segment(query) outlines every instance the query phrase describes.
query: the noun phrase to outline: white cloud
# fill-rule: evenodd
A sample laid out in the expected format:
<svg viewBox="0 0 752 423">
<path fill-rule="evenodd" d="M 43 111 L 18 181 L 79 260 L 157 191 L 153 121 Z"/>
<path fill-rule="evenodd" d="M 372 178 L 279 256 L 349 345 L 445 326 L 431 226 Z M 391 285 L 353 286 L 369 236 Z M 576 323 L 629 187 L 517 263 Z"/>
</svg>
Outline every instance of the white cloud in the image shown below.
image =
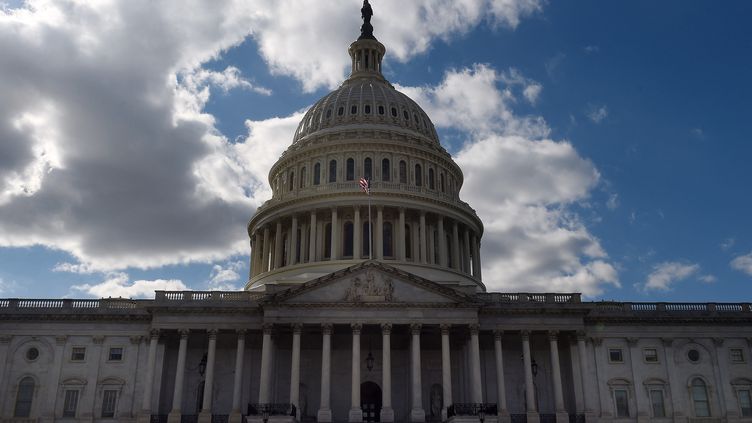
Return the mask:
<svg viewBox="0 0 752 423">
<path fill-rule="evenodd" d="M 219 87 L 225 92 L 238 88 L 247 89 L 267 96 L 272 94 L 271 90 L 261 87 L 256 86 L 242 76 L 239 69 L 233 66 L 229 66 L 221 72 L 213 71 L 201 68 L 190 69 L 181 74 L 183 77 L 183 85 L 195 92 L 200 91 L 209 84 Z"/>
<path fill-rule="evenodd" d="M 138 280 L 130 282 L 129 277 L 126 273 L 120 272 L 114 272 L 108 274 L 103 282 L 95 284 L 89 284 L 73 285 L 71 289 L 93 297 L 106 298 L 111 297 L 115 298 L 119 297 L 126 298 L 153 298 L 155 290 L 179 291 L 188 289 L 182 281 L 173 279 L 169 280 L 158 279 L 156 280 Z"/>
<path fill-rule="evenodd" d="M 725 251 L 730 249 L 731 248 L 735 245 L 735 238 L 726 238 L 721 242 L 720 247 L 721 249 Z"/>
<path fill-rule="evenodd" d="M 607 208 L 610 210 L 614 210 L 619 207 L 619 198 L 618 194 L 614 193 L 613 193 L 611 194 L 610 194 L 608 199 L 606 203 Z"/>
<path fill-rule="evenodd" d="M 717 277 L 713 275 L 708 274 L 706 275 L 702 275 L 698 276 L 698 280 L 702 281 L 701 282 L 709 284 L 717 282 Z"/>
<path fill-rule="evenodd" d="M 96 270 L 92 268 L 89 264 L 83 263 L 78 263 L 62 262 L 55 265 L 52 270 L 55 272 L 63 272 L 81 274 L 89 274 L 96 273 Z"/>
<path fill-rule="evenodd" d="M 17 287 L 16 283 L 11 281 L 7 281 L 4 279 L 0 277 L 0 295 L 4 296 L 8 296 L 9 295 L 15 291 Z"/>
<path fill-rule="evenodd" d="M 750 253 L 736 257 L 730 262 L 730 266 L 734 269 L 745 273 L 748 275 L 752 276 L 752 251 Z"/>
<path fill-rule="evenodd" d="M 589 105 L 585 115 L 592 121 L 597 124 L 604 120 L 609 114 L 607 106 L 603 105 Z"/>
<path fill-rule="evenodd" d="M 699 272 L 700 266 L 695 264 L 676 262 L 663 262 L 658 264 L 654 265 L 653 270 L 649 275 L 643 287 L 644 290 L 657 290 L 666 291 L 670 290 L 673 284 L 689 277 Z"/>
<path fill-rule="evenodd" d="M 238 281 L 241 277 L 238 272 L 244 267 L 244 263 L 241 261 L 236 261 L 234 262 L 229 262 L 224 265 L 215 264 L 212 268 L 209 281 L 208 280 L 209 289 L 216 290 L 237 290 L 240 288 L 235 284 L 229 283 Z"/>
</svg>

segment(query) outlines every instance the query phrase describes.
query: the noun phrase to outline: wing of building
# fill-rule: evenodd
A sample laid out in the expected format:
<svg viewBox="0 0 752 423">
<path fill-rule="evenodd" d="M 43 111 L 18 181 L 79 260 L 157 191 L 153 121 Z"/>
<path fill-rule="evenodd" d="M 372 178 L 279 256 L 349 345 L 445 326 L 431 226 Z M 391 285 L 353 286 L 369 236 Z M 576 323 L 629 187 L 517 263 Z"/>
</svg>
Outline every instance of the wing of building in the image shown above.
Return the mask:
<svg viewBox="0 0 752 423">
<path fill-rule="evenodd" d="M 488 293 L 482 282 L 480 249 L 484 226 L 472 208 L 459 197 L 463 173 L 441 145 L 431 119 L 413 100 L 396 90 L 382 75 L 381 65 L 386 49 L 372 34 L 370 5 L 364 3 L 361 37 L 349 46 L 352 74 L 340 87 L 323 97 L 304 116 L 289 147 L 269 172 L 273 195 L 250 219 L 251 273 L 244 292 L 157 292 L 152 300 L 0 299 L 0 422 L 14 422 L 302 422 L 572 422 L 752 422 L 752 312 L 749 304 L 583 302 L 577 293 Z"/>
</svg>

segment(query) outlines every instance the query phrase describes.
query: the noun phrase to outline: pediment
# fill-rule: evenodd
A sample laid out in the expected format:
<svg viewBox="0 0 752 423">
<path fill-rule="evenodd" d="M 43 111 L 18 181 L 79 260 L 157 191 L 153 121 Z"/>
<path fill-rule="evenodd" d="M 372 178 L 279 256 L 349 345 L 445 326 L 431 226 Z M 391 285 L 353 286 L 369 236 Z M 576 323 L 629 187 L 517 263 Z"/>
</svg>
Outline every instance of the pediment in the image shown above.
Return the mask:
<svg viewBox="0 0 752 423">
<path fill-rule="evenodd" d="M 473 297 L 388 265 L 374 261 L 369 261 L 332 273 L 279 293 L 275 294 L 271 301 L 276 303 L 301 304 L 321 303 L 382 305 L 399 304 L 436 304 L 469 303 L 474 301 Z"/>
</svg>

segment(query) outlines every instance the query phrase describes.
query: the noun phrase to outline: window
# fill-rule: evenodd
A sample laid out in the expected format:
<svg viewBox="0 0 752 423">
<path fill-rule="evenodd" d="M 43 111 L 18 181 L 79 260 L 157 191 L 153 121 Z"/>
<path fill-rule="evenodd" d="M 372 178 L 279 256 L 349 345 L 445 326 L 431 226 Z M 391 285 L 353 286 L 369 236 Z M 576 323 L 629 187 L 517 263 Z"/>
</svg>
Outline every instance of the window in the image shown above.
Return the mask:
<svg viewBox="0 0 752 423">
<path fill-rule="evenodd" d="M 742 363 L 745 361 L 744 358 L 743 350 L 739 348 L 731 348 L 730 351 L 730 361 L 733 363 Z"/>
<path fill-rule="evenodd" d="M 303 188 L 305 187 L 306 171 L 306 167 L 302 167 L 301 169 L 299 183 L 299 188 Z"/>
<path fill-rule="evenodd" d="M 442 193 L 445 193 L 445 177 L 443 173 L 441 173 L 440 176 L 440 189 Z"/>
<path fill-rule="evenodd" d="M 329 175 L 328 182 L 332 183 L 337 181 L 337 161 L 332 159 L 329 163 Z"/>
<path fill-rule="evenodd" d="M 391 172 L 389 159 L 385 158 L 383 159 L 382 160 L 382 170 L 381 168 L 382 176 L 382 181 L 390 181 L 390 172 Z"/>
<path fill-rule="evenodd" d="M 397 109 L 394 107 L 391 108 L 391 113 L 392 117 L 397 117 Z"/>
<path fill-rule="evenodd" d="M 28 376 L 19 381 L 14 411 L 14 417 L 26 418 L 30 417 L 31 409 L 35 387 L 35 380 Z"/>
<path fill-rule="evenodd" d="M 364 222 L 362 230 L 362 252 L 364 256 L 369 256 L 370 252 L 371 238 L 371 234 L 369 228 L 369 222 Z"/>
<path fill-rule="evenodd" d="M 691 394 L 694 407 L 695 417 L 709 417 L 710 415 L 709 403 L 706 384 L 701 378 L 694 378 L 691 383 Z"/>
<path fill-rule="evenodd" d="M 383 105 L 379 105 L 378 107 L 378 111 L 379 115 L 384 115 L 385 111 L 384 107 Z"/>
<path fill-rule="evenodd" d="M 429 184 L 429 189 L 433 190 L 434 188 L 435 190 L 434 170 L 431 168 L 429 168 L 429 176 L 428 180 Z"/>
<path fill-rule="evenodd" d="M 352 107 L 351 105 L 351 114 L 354 115 L 357 113 L 357 105 L 353 105 Z"/>
<path fill-rule="evenodd" d="M 71 361 L 84 361 L 85 359 L 85 351 L 86 351 L 85 347 L 74 347 L 72 348 L 71 357 Z"/>
<path fill-rule="evenodd" d="M 384 257 L 393 257 L 393 237 L 392 224 L 389 222 L 383 222 L 383 253 Z"/>
<path fill-rule="evenodd" d="M 700 352 L 695 349 L 691 349 L 687 351 L 687 357 L 691 362 L 695 363 L 699 361 L 700 359 Z"/>
<path fill-rule="evenodd" d="M 370 114 L 371 112 L 371 106 L 367 104 L 367 105 L 364 106 L 364 110 L 365 114 Z"/>
<path fill-rule="evenodd" d="M 370 181 L 372 178 L 372 159 L 367 157 L 364 161 L 364 178 Z"/>
<path fill-rule="evenodd" d="M 650 395 L 651 405 L 654 418 L 662 417 L 666 417 L 665 408 L 664 402 L 663 391 L 659 389 L 652 389 L 649 391 Z"/>
<path fill-rule="evenodd" d="M 403 110 L 403 116 L 405 120 L 409 120 L 409 115 L 407 111 L 405 110 Z"/>
<path fill-rule="evenodd" d="M 123 348 L 121 347 L 113 347 L 109 349 L 109 353 L 108 360 L 111 361 L 122 361 L 123 357 Z"/>
<path fill-rule="evenodd" d="M 102 418 L 113 418 L 115 415 L 118 390 L 103 390 L 102 414 Z"/>
<path fill-rule="evenodd" d="M 623 361 L 623 352 L 621 348 L 609 348 L 608 353 L 609 351 L 609 362 L 614 363 L 622 363 Z"/>
<path fill-rule="evenodd" d="M 415 167 L 415 185 L 419 187 L 422 186 L 422 168 L 420 164 L 416 164 Z"/>
<path fill-rule="evenodd" d="M 342 116 L 344 113 L 344 107 L 342 106 L 341 105 L 338 109 L 338 113 L 337 111 L 338 116 Z"/>
<path fill-rule="evenodd" d="M 289 175 L 288 188 L 289 191 L 293 191 L 294 187 L 294 171 L 291 171 Z"/>
<path fill-rule="evenodd" d="M 66 390 L 65 392 L 63 408 L 63 417 L 76 417 L 76 412 L 79 395 L 79 390 Z"/>
<path fill-rule="evenodd" d="M 343 254 L 344 257 L 353 257 L 353 245 L 354 239 L 353 222 L 346 222 L 344 225 L 344 239 L 343 245 L 344 249 Z"/>
<path fill-rule="evenodd" d="M 737 391 L 737 396 L 739 404 L 742 417 L 752 417 L 752 396 L 749 389 L 741 389 Z"/>
<path fill-rule="evenodd" d="M 25 356 L 27 360 L 31 361 L 35 361 L 39 356 L 39 351 L 36 347 L 32 347 L 28 349 L 27 350 Z"/>
<path fill-rule="evenodd" d="M 626 389 L 615 389 L 613 392 L 615 408 L 616 413 L 616 417 L 629 417 L 628 393 Z"/>
<path fill-rule="evenodd" d="M 314 166 L 313 180 L 313 184 L 315 185 L 319 185 L 320 183 L 320 170 L 321 166 L 320 163 L 316 163 Z"/>
<path fill-rule="evenodd" d="M 643 351 L 644 361 L 647 363 L 658 363 L 659 361 L 657 350 L 654 348 L 645 348 Z"/>
<path fill-rule="evenodd" d="M 330 109 L 332 108 L 328 109 L 326 113 L 326 117 L 327 119 L 331 117 L 332 113 L 332 109 Z"/>
<path fill-rule="evenodd" d="M 399 166 L 399 182 L 403 184 L 407 183 L 407 179 L 406 162 L 404 161 L 400 161 Z"/>
<path fill-rule="evenodd" d="M 350 181 L 354 180 L 354 159 L 349 157 L 346 161 L 346 181 Z"/>
</svg>

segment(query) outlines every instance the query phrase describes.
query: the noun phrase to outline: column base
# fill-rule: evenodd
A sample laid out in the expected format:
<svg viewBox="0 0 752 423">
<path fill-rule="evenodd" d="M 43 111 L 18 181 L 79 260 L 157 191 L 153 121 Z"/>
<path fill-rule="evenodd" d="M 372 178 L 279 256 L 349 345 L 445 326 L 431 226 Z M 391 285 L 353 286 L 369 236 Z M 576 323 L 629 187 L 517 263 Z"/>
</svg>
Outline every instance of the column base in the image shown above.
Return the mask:
<svg viewBox="0 0 752 423">
<path fill-rule="evenodd" d="M 212 416 L 211 412 L 209 412 L 201 411 L 198 416 L 198 423 L 211 423 Z"/>
<path fill-rule="evenodd" d="M 150 411 L 142 411 L 138 416 L 136 421 L 138 422 L 136 423 L 150 423 L 151 421 L 151 415 Z"/>
<path fill-rule="evenodd" d="M 181 423 L 181 419 L 182 413 L 179 411 L 173 411 L 168 414 L 168 418 L 167 423 Z"/>
<path fill-rule="evenodd" d="M 394 422 L 394 412 L 393 408 L 389 407 L 384 407 L 381 409 L 380 416 L 380 421 L 386 423 L 390 423 Z"/>
<path fill-rule="evenodd" d="M 565 411 L 557 411 L 556 414 L 556 422 L 559 423 L 568 423 L 569 421 L 569 414 Z"/>
<path fill-rule="evenodd" d="M 331 423 L 332 421 L 332 414 L 331 409 L 319 409 L 317 415 L 317 422 L 320 423 Z"/>
<path fill-rule="evenodd" d="M 363 413 L 361 409 L 357 408 L 352 408 L 354 409 L 350 409 L 348 416 L 348 422 L 353 423 L 359 423 L 363 421 Z"/>
<path fill-rule="evenodd" d="M 587 411 L 584 413 L 585 417 L 585 423 L 595 423 L 598 421 L 597 417 L 595 413 L 591 411 Z"/>
<path fill-rule="evenodd" d="M 500 410 L 499 411 L 498 418 L 498 422 L 501 423 L 511 423 L 511 416 L 507 409 L 502 409 Z"/>
<path fill-rule="evenodd" d="M 229 423 L 242 423 L 242 416 L 240 412 L 236 411 L 233 411 L 229 416 Z"/>
<path fill-rule="evenodd" d="M 528 412 L 526 413 L 527 419 L 527 423 L 539 423 L 540 421 L 539 413 L 537 412 Z"/>
<path fill-rule="evenodd" d="M 425 422 L 425 411 L 421 408 L 412 408 L 410 412 L 410 421 L 413 422 Z"/>
</svg>

